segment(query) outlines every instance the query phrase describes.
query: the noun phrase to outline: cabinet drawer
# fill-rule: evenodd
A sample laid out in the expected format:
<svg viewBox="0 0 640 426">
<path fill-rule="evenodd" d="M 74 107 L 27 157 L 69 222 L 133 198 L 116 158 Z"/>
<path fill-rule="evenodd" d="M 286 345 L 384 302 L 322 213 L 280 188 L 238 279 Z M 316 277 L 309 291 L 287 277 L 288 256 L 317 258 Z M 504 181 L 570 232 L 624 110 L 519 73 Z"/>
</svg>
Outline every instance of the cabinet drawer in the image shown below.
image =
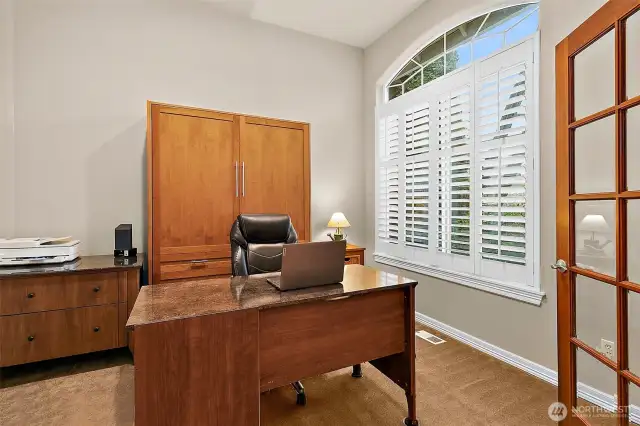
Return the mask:
<svg viewBox="0 0 640 426">
<path fill-rule="evenodd" d="M 117 305 L 91 307 L 0 317 L 0 367 L 13 365 L 85 353 L 117 347 L 118 329 L 118 312 Z"/>
<path fill-rule="evenodd" d="M 345 265 L 356 264 L 361 264 L 361 256 L 359 255 L 348 255 L 346 256 L 345 257 Z"/>
<path fill-rule="evenodd" d="M 118 286 L 117 273 L 78 274 L 36 277 L 7 279 L 0 280 L 0 315 L 9 315 L 79 307 L 110 304 L 118 302 Z"/>
<path fill-rule="evenodd" d="M 160 278 L 162 281 L 186 278 L 192 278 L 216 276 L 218 275 L 227 276 L 231 276 L 231 262 L 229 258 L 222 260 L 208 260 L 181 262 L 169 263 L 161 264 L 160 269 Z"/>
</svg>

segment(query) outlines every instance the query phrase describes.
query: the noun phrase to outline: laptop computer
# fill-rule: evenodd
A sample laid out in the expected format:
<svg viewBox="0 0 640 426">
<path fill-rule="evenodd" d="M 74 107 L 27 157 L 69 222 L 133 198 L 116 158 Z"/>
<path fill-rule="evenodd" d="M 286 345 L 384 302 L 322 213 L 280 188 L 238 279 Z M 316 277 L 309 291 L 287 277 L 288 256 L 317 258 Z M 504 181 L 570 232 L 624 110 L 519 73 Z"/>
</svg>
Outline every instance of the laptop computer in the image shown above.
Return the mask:
<svg viewBox="0 0 640 426">
<path fill-rule="evenodd" d="M 316 242 L 295 244 L 287 244 L 283 245 L 282 266 L 280 276 L 266 279 L 268 282 L 280 290 L 284 291 L 338 283 L 343 280 L 344 272 L 344 261 L 346 250 L 346 241 L 337 241 Z"/>
</svg>

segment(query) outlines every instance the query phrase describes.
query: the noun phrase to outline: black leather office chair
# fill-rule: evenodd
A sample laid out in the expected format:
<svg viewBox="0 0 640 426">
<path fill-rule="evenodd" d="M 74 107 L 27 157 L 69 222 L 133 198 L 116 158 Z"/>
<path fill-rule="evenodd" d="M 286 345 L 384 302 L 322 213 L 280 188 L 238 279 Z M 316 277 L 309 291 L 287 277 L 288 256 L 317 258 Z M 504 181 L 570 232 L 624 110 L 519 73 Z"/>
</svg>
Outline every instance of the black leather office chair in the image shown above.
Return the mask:
<svg viewBox="0 0 640 426">
<path fill-rule="evenodd" d="M 230 238 L 232 262 L 232 276 L 242 276 L 281 271 L 283 244 L 297 243 L 297 234 L 288 215 L 264 214 L 244 214 L 238 216 L 231 229 Z M 302 383 L 298 381 L 291 384 L 297 393 L 297 405 L 306 405 L 306 396 Z"/>
</svg>

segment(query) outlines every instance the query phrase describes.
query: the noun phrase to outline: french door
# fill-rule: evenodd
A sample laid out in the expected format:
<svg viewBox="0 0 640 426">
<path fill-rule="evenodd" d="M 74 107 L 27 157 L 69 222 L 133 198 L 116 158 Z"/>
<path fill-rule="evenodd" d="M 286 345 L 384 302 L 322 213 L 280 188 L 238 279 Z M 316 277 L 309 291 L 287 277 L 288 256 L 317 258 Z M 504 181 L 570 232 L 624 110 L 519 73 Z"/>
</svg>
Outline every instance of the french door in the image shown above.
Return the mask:
<svg viewBox="0 0 640 426">
<path fill-rule="evenodd" d="M 640 412 L 629 407 L 640 404 L 640 0 L 610 0 L 556 47 L 557 188 L 557 255 L 558 317 L 559 400 L 570 410 L 562 425 L 629 424 Z M 588 395 L 600 395 L 610 412 L 606 413 L 578 397 L 579 393 L 589 399 Z"/>
</svg>

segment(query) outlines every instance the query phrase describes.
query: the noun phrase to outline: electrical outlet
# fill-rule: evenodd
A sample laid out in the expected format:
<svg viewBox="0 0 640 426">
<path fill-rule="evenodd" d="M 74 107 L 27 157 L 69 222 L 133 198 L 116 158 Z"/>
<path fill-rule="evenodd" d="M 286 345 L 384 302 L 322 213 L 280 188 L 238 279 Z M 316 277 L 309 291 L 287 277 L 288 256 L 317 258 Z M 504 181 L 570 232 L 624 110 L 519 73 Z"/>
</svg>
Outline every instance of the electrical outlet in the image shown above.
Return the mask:
<svg viewBox="0 0 640 426">
<path fill-rule="evenodd" d="M 615 344 L 614 342 L 603 339 L 601 339 L 600 352 L 608 358 L 615 361 L 616 358 L 615 353 Z"/>
</svg>

